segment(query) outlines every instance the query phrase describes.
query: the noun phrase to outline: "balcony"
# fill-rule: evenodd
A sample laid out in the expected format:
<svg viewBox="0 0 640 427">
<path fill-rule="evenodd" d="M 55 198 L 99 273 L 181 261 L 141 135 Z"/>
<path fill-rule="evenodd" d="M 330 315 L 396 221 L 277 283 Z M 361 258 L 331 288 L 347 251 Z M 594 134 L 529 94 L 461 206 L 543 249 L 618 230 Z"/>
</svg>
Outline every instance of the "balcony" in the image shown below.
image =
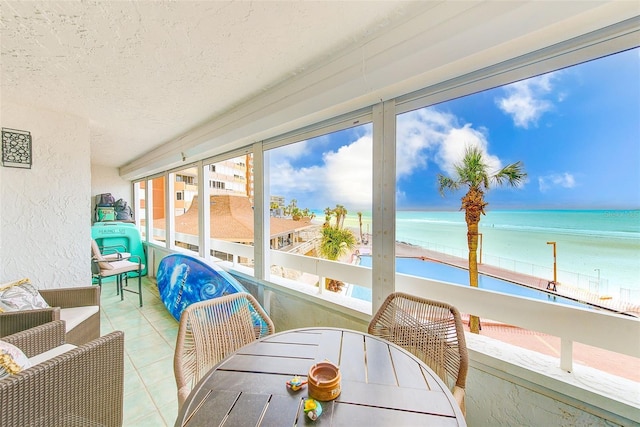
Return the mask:
<svg viewBox="0 0 640 427">
<path fill-rule="evenodd" d="M 559 338 L 560 343 L 559 357 L 552 357 L 530 350 L 501 342 L 483 335 L 467 334 L 470 357 L 470 369 L 467 381 L 468 425 L 564 425 L 613 423 L 619 425 L 636 425 L 640 420 L 640 389 L 636 378 L 628 379 L 574 362 L 574 351 L 611 354 L 603 357 L 609 365 L 617 360 L 628 366 L 638 366 L 640 321 L 633 317 L 560 305 L 403 275 L 396 274 L 396 290 L 447 301 L 459 307 L 460 311 Z M 145 279 L 145 306 L 139 309 L 133 300 L 121 303 L 106 286 L 103 293 L 103 332 L 121 328 L 126 334 L 125 425 L 172 425 L 177 413 L 172 361 L 177 324 L 160 303 L 154 278 Z M 371 304 L 283 278 L 273 277 L 268 282 L 254 279 L 252 270 L 237 263 L 224 261 L 219 263 L 241 280 L 253 294 L 258 295 L 274 321 L 277 331 L 307 326 L 329 326 L 366 330 L 371 311 Z M 279 252 L 271 251 L 272 263 L 298 269 L 320 276 L 329 276 L 348 282 L 372 285 L 372 269 Z M 232 254 L 234 260 L 253 257 L 253 247 L 212 240 L 212 249 Z M 156 271 L 159 260 L 170 251 L 151 244 L 148 248 L 150 272 Z"/>
</svg>

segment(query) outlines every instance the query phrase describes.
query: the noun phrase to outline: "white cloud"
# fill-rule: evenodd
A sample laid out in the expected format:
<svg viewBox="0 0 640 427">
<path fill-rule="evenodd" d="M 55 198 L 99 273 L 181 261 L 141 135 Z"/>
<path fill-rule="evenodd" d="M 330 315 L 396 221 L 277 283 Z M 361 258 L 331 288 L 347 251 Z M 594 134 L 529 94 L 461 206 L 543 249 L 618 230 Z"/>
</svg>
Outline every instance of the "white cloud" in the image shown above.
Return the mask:
<svg viewBox="0 0 640 427">
<path fill-rule="evenodd" d="M 321 163 L 313 166 L 296 169 L 291 165 L 290 160 L 297 157 L 301 151 L 297 144 L 289 145 L 273 151 L 270 159 L 271 165 L 271 193 L 280 195 L 285 194 L 300 194 L 300 198 L 305 197 L 313 201 L 313 206 L 298 203 L 300 207 L 332 207 L 339 203 L 350 209 L 370 209 L 372 201 L 372 134 L 368 132 L 356 138 L 355 141 L 341 147 L 336 151 L 327 152 L 323 154 Z"/>
<path fill-rule="evenodd" d="M 454 165 L 462 162 L 467 148 L 479 148 L 488 167 L 489 172 L 498 171 L 501 167 L 501 163 L 499 159 L 488 152 L 488 142 L 485 135 L 481 132 L 471 127 L 471 124 L 467 124 L 460 128 L 454 128 L 450 129 L 446 137 L 441 144 L 437 159 L 440 168 L 452 177 L 455 172 Z"/>
<path fill-rule="evenodd" d="M 538 183 L 540 192 L 545 192 L 552 188 L 556 187 L 569 188 L 574 188 L 576 185 L 576 181 L 573 175 L 567 172 L 559 174 L 552 174 L 544 176 L 540 176 L 538 179 Z"/>
<path fill-rule="evenodd" d="M 372 204 L 372 142 L 371 126 L 364 132 L 353 136 L 353 140 L 336 150 L 323 153 L 321 162 L 316 165 L 297 169 L 292 166 L 291 161 L 306 154 L 309 142 L 304 142 L 283 147 L 271 151 L 271 193 L 281 195 L 298 194 L 299 201 L 303 196 L 312 202 L 313 206 L 298 203 L 300 207 L 333 207 L 337 204 L 342 204 L 350 210 L 359 209 L 370 209 Z M 397 175 L 400 182 L 405 178 L 411 177 L 416 171 L 427 168 L 429 161 L 436 163 L 444 172 L 453 175 L 454 171 L 453 165 L 462 161 L 466 148 L 471 146 L 480 148 L 490 173 L 499 170 L 502 166 L 500 159 L 488 152 L 488 140 L 484 130 L 474 129 L 471 124 L 460 125 L 454 115 L 430 107 L 402 114 L 397 120 Z M 401 199 L 407 196 L 402 191 L 398 191 L 397 197 Z"/>
<path fill-rule="evenodd" d="M 325 194 L 329 196 L 331 201 L 329 207 L 339 203 L 357 209 L 371 208 L 372 198 L 372 134 L 365 134 L 349 145 L 342 146 L 338 151 L 326 153 L 324 157 L 324 178 Z"/>
<path fill-rule="evenodd" d="M 430 122 L 429 117 L 434 116 L 425 110 L 419 110 L 401 115 L 398 120 L 396 129 L 397 139 L 396 153 L 398 159 L 396 172 L 399 179 L 411 175 L 415 169 L 419 169 L 427 167 L 427 162 L 428 158 L 425 149 L 429 148 L 437 144 L 441 138 L 439 132 L 435 123 Z"/>
<path fill-rule="evenodd" d="M 496 99 L 496 103 L 501 110 L 512 117 L 515 125 L 526 129 L 531 125 L 537 125 L 539 119 L 544 113 L 553 109 L 553 103 L 546 98 L 551 94 L 552 88 L 552 81 L 555 76 L 554 72 L 540 76 L 517 82 L 506 86 L 502 89 L 506 92 L 506 97 Z M 566 95 L 561 93 L 558 100 L 562 101 Z"/>
<path fill-rule="evenodd" d="M 404 114 L 398 119 L 398 177 L 409 176 L 418 168 L 424 167 L 429 153 L 430 153 L 434 162 L 445 172 L 452 176 L 455 172 L 454 165 L 461 162 L 468 147 L 479 147 L 490 171 L 497 171 L 502 167 L 499 158 L 488 153 L 488 139 L 482 130 L 474 129 L 471 124 L 459 125 L 457 118 L 451 114 L 441 112 L 433 107 Z"/>
<path fill-rule="evenodd" d="M 294 144 L 287 145 L 285 149 L 276 149 L 268 151 L 270 156 L 270 161 L 275 164 L 279 164 L 293 159 L 297 159 L 304 156 L 307 151 L 308 142 L 309 141 L 305 140 Z"/>
<path fill-rule="evenodd" d="M 316 180 L 318 180 L 318 175 L 323 173 L 321 166 L 317 166 L 295 169 L 284 155 L 277 162 L 274 155 L 271 159 L 270 170 L 271 168 L 271 193 L 278 196 L 282 193 L 288 193 L 293 190 L 296 192 L 307 192 L 314 191 L 316 187 Z"/>
</svg>

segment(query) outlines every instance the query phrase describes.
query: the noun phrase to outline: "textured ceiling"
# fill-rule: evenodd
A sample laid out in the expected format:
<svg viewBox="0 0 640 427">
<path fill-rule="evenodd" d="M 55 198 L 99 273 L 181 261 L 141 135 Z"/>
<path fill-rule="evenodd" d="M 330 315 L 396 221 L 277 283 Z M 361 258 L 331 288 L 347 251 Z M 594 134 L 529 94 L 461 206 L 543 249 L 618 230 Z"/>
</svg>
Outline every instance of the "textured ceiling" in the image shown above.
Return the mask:
<svg viewBox="0 0 640 427">
<path fill-rule="evenodd" d="M 434 1 L 153 1 L 28 1 L 0 0 L 1 100 L 78 116 L 89 123 L 92 163 L 115 167 L 128 176 L 165 169 L 168 161 L 181 162 L 219 153 L 245 144 L 359 108 L 507 60 L 639 15 L 638 1 Z"/>
<path fill-rule="evenodd" d="M 333 54 L 388 27 L 410 15 L 413 9 L 424 8 L 424 4 L 387 1 L 376 2 L 212 1 L 179 1 L 173 2 L 139 1 L 57 2 L 45 1 L 2 1 L 1 6 L 2 100 L 69 113 L 86 119 L 90 122 L 92 162 L 112 166 L 120 166 L 171 139 L 322 61 Z"/>
</svg>

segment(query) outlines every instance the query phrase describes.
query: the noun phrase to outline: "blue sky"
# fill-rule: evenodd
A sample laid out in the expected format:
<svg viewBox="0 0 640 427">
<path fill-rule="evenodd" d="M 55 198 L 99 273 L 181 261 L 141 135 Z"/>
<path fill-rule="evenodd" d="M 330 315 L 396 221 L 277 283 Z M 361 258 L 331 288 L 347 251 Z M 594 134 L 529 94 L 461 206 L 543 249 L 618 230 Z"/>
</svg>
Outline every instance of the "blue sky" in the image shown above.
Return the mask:
<svg viewBox="0 0 640 427">
<path fill-rule="evenodd" d="M 458 210 L 463 192 L 449 193 L 443 198 L 437 191 L 437 174 L 453 174 L 452 165 L 459 162 L 467 145 L 475 145 L 481 148 L 489 165 L 495 169 L 521 160 L 529 177 L 520 188 L 493 188 L 485 195 L 490 209 L 640 209 L 640 49 L 634 49 L 583 64 L 407 113 L 397 117 L 397 209 Z M 350 212 L 371 210 L 371 170 L 372 125 L 368 124 L 273 150 L 271 154 L 271 194 L 285 196 L 287 203 L 294 197 L 300 207 L 320 210 L 342 203 Z"/>
</svg>

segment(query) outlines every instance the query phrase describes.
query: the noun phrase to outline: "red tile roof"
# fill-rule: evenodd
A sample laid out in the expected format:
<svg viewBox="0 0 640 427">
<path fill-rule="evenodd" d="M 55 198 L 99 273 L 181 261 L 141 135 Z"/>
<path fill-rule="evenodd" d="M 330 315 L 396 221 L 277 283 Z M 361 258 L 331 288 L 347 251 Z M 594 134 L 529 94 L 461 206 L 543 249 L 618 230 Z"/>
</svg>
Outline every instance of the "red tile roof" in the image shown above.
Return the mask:
<svg viewBox="0 0 640 427">
<path fill-rule="evenodd" d="M 253 228 L 254 213 L 248 197 L 235 195 L 211 195 L 210 200 L 210 224 L 211 230 L 210 234 L 212 238 L 236 242 L 248 243 L 253 242 Z M 193 199 L 190 207 L 186 213 L 175 217 L 175 232 L 198 235 L 198 196 Z M 306 218 L 296 221 L 290 219 L 270 217 L 270 229 L 272 238 L 306 228 L 312 225 L 310 219 Z M 164 229 L 164 222 L 160 222 L 157 226 Z"/>
</svg>

